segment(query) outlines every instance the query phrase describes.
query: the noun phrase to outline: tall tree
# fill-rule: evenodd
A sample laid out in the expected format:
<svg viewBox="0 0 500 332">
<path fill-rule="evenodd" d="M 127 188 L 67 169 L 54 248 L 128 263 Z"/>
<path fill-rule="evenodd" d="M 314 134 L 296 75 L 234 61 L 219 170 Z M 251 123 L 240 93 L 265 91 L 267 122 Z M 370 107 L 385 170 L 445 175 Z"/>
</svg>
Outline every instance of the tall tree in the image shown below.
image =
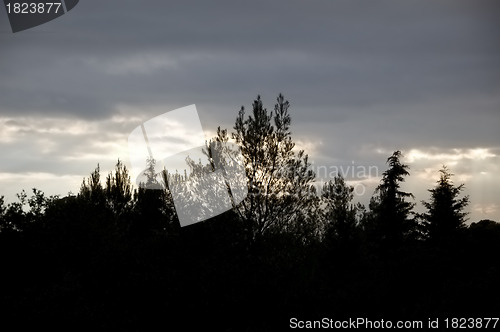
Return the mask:
<svg viewBox="0 0 500 332">
<path fill-rule="evenodd" d="M 78 196 L 81 200 L 82 199 L 87 202 L 92 203 L 95 205 L 100 205 L 105 203 L 105 193 L 100 180 L 100 168 L 99 163 L 96 168 L 90 175 L 89 179 L 83 179 Z"/>
<path fill-rule="evenodd" d="M 376 189 L 376 196 L 372 197 L 369 207 L 370 207 L 369 229 L 373 235 L 380 240 L 392 243 L 401 241 L 415 230 L 415 222 L 412 216 L 415 203 L 406 201 L 407 198 L 414 198 L 413 194 L 401 190 L 400 185 L 409 174 L 409 166 L 400 162 L 402 154 L 399 150 L 393 153 L 387 160 L 388 168 L 383 174 L 381 182 Z"/>
<path fill-rule="evenodd" d="M 445 165 L 440 171 L 440 178 L 437 182 L 437 186 L 433 189 L 430 189 L 431 197 L 429 202 L 422 202 L 428 213 L 421 214 L 424 220 L 424 226 L 427 236 L 431 239 L 436 240 L 451 235 L 465 226 L 466 217 L 468 213 L 464 211 L 469 202 L 469 196 L 459 198 L 459 196 L 464 189 L 464 184 L 455 186 L 450 178 L 453 176 Z"/>
<path fill-rule="evenodd" d="M 355 237 L 357 224 L 356 215 L 359 209 L 358 207 L 352 203 L 353 197 L 354 187 L 348 185 L 342 176 L 338 174 L 333 181 L 328 181 L 323 187 L 321 197 L 322 195 L 322 203 L 324 204 L 323 213 L 326 224 L 326 236 L 332 238 L 332 237 L 342 242 L 350 241 Z"/>
<path fill-rule="evenodd" d="M 310 168 L 308 157 L 303 150 L 295 151 L 290 129 L 291 119 L 289 112 L 290 103 L 280 94 L 277 99 L 273 112 L 269 112 L 264 107 L 260 96 L 253 102 L 251 115 L 246 116 L 243 105 L 236 120 L 232 137 L 241 148 L 248 181 L 248 197 L 236 208 L 240 215 L 253 239 L 267 232 L 293 232 L 303 240 L 314 233 L 315 213 L 317 207 L 315 190 L 311 184 L 314 180 L 315 174 Z M 220 131 L 218 140 L 226 141 L 225 131 Z"/>
<path fill-rule="evenodd" d="M 114 175 L 113 172 L 109 173 L 106 179 L 105 194 L 108 205 L 115 214 L 116 215 L 120 215 L 126 212 L 131 205 L 132 201 L 132 189 L 130 176 L 127 168 L 119 159 L 116 165 Z"/>
<path fill-rule="evenodd" d="M 134 209 L 136 214 L 139 218 L 134 226 L 139 232 L 152 231 L 162 233 L 171 227 L 177 220 L 171 194 L 168 185 L 168 179 L 169 175 L 166 170 L 156 172 L 156 160 L 153 158 L 147 158 L 147 167 L 144 173 L 145 182 L 141 182 L 138 188 L 134 192 L 133 198 L 134 204 Z"/>
</svg>

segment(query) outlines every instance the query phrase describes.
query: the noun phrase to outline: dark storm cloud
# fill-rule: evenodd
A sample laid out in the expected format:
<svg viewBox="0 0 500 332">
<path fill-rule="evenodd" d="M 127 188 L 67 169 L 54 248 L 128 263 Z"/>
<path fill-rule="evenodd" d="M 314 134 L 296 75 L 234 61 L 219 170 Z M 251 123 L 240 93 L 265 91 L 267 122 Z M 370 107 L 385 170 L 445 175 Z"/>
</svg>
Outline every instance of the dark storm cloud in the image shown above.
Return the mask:
<svg viewBox="0 0 500 332">
<path fill-rule="evenodd" d="M 116 102 L 132 103 L 176 101 L 187 102 L 194 98 L 202 102 L 224 104 L 233 94 L 246 101 L 258 93 L 282 91 L 305 107 L 322 106 L 323 110 L 308 115 L 306 119 L 323 121 L 326 111 L 335 107 L 350 107 L 349 113 L 363 113 L 363 106 L 411 103 L 474 91 L 490 94 L 498 92 L 500 69 L 498 40 L 500 36 L 494 13 L 499 7 L 492 2 L 404 2 L 300 1 L 204 2 L 187 1 L 180 3 L 145 1 L 139 3 L 135 1 L 106 2 L 84 1 L 74 11 L 55 22 L 21 33 L 1 36 L 5 49 L 0 53 L 3 97 L 0 105 L 5 112 L 55 112 L 91 118 L 106 117 L 115 111 L 113 107 Z M 174 63 L 170 66 L 155 66 L 151 57 L 156 59 L 169 58 Z M 380 109 L 381 116 L 389 115 Z M 120 72 L 120 64 L 126 67 Z"/>
</svg>

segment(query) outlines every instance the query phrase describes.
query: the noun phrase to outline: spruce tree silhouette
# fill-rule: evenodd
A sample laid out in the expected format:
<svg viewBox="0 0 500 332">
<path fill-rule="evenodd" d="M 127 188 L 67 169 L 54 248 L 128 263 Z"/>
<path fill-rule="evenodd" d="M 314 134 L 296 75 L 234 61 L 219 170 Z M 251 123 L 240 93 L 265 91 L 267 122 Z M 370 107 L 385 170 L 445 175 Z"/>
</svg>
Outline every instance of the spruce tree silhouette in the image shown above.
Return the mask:
<svg viewBox="0 0 500 332">
<path fill-rule="evenodd" d="M 404 182 L 404 178 L 410 175 L 408 165 L 401 163 L 402 152 L 398 150 L 393 153 L 387 160 L 388 168 L 383 174 L 381 182 L 377 187 L 375 192 L 376 196 L 372 197 L 369 205 L 370 213 L 366 225 L 367 230 L 374 239 L 389 244 L 401 243 L 407 237 L 412 235 L 412 232 L 416 230 L 416 224 L 412 216 L 415 203 L 406 201 L 407 198 L 414 198 L 412 193 L 405 192 L 400 190 L 401 182 Z"/>
<path fill-rule="evenodd" d="M 433 241 L 439 241 L 451 236 L 456 235 L 456 232 L 465 228 L 466 217 L 468 213 L 464 211 L 470 201 L 468 196 L 461 198 L 458 197 L 464 189 L 464 184 L 455 186 L 450 178 L 453 176 L 445 165 L 440 171 L 440 177 L 435 188 L 429 190 L 431 197 L 429 202 L 421 201 L 428 213 L 420 214 L 424 221 L 424 228 L 426 232 L 426 236 Z"/>
<path fill-rule="evenodd" d="M 125 214 L 130 211 L 132 204 L 132 188 L 130 176 L 127 168 L 119 159 L 115 167 L 115 172 L 110 172 L 106 178 L 105 193 L 106 200 L 109 207 L 117 217 Z"/>
<path fill-rule="evenodd" d="M 338 175 L 333 179 L 324 184 L 321 195 L 323 204 L 322 215 L 326 223 L 325 237 L 340 243 L 342 247 L 358 239 L 358 224 L 357 215 L 362 209 L 361 205 L 352 203 L 354 196 L 354 187 L 347 184 L 342 175 Z"/>
<path fill-rule="evenodd" d="M 135 231 L 142 234 L 145 232 L 153 232 L 159 234 L 166 233 L 167 231 L 173 231 L 178 228 L 178 220 L 176 216 L 171 194 L 168 185 L 167 179 L 168 175 L 165 170 L 158 172 L 156 170 L 156 160 L 153 158 L 148 158 L 146 161 L 147 166 L 143 174 L 145 181 L 140 183 L 139 188 L 134 190 L 134 206 L 135 218 L 133 226 Z"/>
</svg>

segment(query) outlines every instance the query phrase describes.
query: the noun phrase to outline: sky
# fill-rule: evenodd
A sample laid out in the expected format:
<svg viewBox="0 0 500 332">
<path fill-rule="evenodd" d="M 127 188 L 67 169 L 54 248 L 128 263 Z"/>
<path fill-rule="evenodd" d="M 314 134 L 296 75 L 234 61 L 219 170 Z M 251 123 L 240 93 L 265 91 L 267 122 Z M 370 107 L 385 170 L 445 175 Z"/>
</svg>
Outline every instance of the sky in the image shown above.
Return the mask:
<svg viewBox="0 0 500 332">
<path fill-rule="evenodd" d="M 219 126 L 231 130 L 241 105 L 248 109 L 259 94 L 268 110 L 272 110 L 279 92 L 291 103 L 292 136 L 298 147 L 308 154 L 319 185 L 341 171 L 356 189 L 356 200 L 367 203 L 386 168 L 386 159 L 396 150 L 401 150 L 410 172 L 402 188 L 414 194 L 417 211 L 423 211 L 421 200 L 427 201 L 444 164 L 452 171 L 455 184 L 465 183 L 464 195 L 470 195 L 469 222 L 485 219 L 500 220 L 500 5 L 498 1 L 475 0 L 431 1 L 317 1 L 172 1 L 82 0 L 70 12 L 48 23 L 13 34 L 4 7 L 0 7 L 0 193 L 9 202 L 15 201 L 15 193 L 35 187 L 49 195 L 77 193 L 83 180 L 99 164 L 104 177 L 119 159 L 129 166 L 128 135 L 144 121 L 177 108 L 195 104 L 206 136 L 210 138 Z"/>
</svg>

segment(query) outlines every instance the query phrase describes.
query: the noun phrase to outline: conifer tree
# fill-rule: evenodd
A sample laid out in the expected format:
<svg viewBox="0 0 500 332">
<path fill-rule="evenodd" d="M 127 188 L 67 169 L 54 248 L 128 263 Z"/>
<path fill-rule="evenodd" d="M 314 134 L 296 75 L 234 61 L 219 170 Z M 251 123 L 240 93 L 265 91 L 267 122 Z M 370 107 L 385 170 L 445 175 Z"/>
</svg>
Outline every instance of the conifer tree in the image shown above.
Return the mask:
<svg viewBox="0 0 500 332">
<path fill-rule="evenodd" d="M 402 152 L 398 150 L 393 153 L 387 160 L 388 168 L 383 174 L 381 182 L 376 189 L 376 196 L 372 197 L 369 205 L 370 209 L 369 225 L 367 227 L 372 236 L 379 240 L 390 243 L 394 243 L 399 242 L 411 235 L 416 228 L 416 224 L 412 216 L 415 204 L 406 200 L 408 198 L 414 198 L 413 194 L 401 190 L 400 187 L 406 176 L 410 175 L 408 165 L 401 163 Z"/>
<path fill-rule="evenodd" d="M 424 227 L 427 237 L 434 240 L 438 240 L 448 236 L 452 235 L 457 231 L 465 227 L 466 217 L 468 213 L 464 211 L 470 201 L 468 195 L 459 199 L 459 196 L 464 189 L 464 184 L 455 186 L 450 178 L 453 176 L 445 165 L 440 171 L 440 177 L 435 188 L 429 190 L 431 197 L 429 202 L 422 201 L 422 203 L 428 211 L 420 216 L 424 219 Z"/>
</svg>

